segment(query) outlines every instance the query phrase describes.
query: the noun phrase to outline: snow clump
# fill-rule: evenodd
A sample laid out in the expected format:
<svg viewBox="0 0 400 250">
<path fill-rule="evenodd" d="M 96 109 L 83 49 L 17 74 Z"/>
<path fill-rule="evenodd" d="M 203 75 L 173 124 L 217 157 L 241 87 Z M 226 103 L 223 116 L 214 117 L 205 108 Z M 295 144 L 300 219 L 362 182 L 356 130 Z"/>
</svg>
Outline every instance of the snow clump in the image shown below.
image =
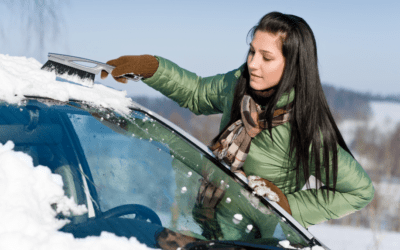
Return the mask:
<svg viewBox="0 0 400 250">
<path fill-rule="evenodd" d="M 309 250 L 324 250 L 326 249 L 320 246 L 313 246 L 312 248 L 308 247 L 304 248 L 296 248 L 290 245 L 290 242 L 288 240 L 284 240 L 279 242 L 279 245 L 287 249 L 292 249 Z"/>
<path fill-rule="evenodd" d="M 33 58 L 18 57 L 0 54 L 0 99 L 12 103 L 19 103 L 27 96 L 35 96 L 49 98 L 60 101 L 67 101 L 70 99 L 81 100 L 101 107 L 114 109 L 118 112 L 125 114 L 130 114 L 129 106 L 133 104 L 132 100 L 126 96 L 127 92 L 113 89 L 100 84 L 94 84 L 92 88 L 68 82 L 57 81 L 55 73 L 41 70 L 42 64 Z"/>
<path fill-rule="evenodd" d="M 49 249 L 68 250 L 98 250 L 119 249 L 124 250 L 133 249 L 146 250 L 150 249 L 133 238 L 128 239 L 123 237 L 118 237 L 110 233 L 103 232 L 100 237 L 88 237 L 84 239 L 76 239 L 70 234 L 57 231 L 69 221 L 65 220 L 60 220 L 55 217 L 58 212 L 66 214 L 73 213 L 78 215 L 87 212 L 86 207 L 76 205 L 74 201 L 66 197 L 62 188 L 62 181 L 61 176 L 51 173 L 50 169 L 44 166 L 33 166 L 32 158 L 28 155 L 22 152 L 18 152 L 14 151 L 14 143 L 9 141 L 4 145 L 0 143 L 0 219 L 1 223 L 0 230 L 0 249 L 5 250 L 45 250 Z M 53 203 L 57 205 L 57 212 L 52 207 Z"/>
<path fill-rule="evenodd" d="M 250 176 L 248 177 L 249 185 L 255 191 L 257 195 L 264 197 L 266 197 L 270 200 L 272 201 L 279 202 L 279 196 L 268 187 L 267 186 L 265 182 L 261 177 L 257 176 Z"/>
</svg>

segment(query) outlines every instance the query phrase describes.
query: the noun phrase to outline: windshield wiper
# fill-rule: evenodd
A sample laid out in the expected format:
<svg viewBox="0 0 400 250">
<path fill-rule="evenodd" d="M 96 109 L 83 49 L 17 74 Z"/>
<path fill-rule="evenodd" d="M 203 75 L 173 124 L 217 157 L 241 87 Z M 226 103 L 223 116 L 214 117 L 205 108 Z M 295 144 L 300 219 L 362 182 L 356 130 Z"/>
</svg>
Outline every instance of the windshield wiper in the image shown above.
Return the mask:
<svg viewBox="0 0 400 250">
<path fill-rule="evenodd" d="M 184 250 L 201 250 L 205 249 L 226 250 L 257 250 L 261 249 L 274 250 L 284 250 L 285 248 L 270 246 L 262 244 L 256 244 L 247 242 L 237 241 L 223 241 L 219 240 L 221 241 L 200 241 L 192 242 L 186 245 L 181 249 Z"/>
</svg>

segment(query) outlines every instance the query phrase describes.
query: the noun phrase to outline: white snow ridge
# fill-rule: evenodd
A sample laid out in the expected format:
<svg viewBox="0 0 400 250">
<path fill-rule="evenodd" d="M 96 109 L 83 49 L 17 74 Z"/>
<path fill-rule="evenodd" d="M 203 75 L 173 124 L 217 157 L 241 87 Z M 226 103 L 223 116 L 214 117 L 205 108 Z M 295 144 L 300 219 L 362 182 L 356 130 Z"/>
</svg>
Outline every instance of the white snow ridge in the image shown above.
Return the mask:
<svg viewBox="0 0 400 250">
<path fill-rule="evenodd" d="M 36 96 L 49 98 L 61 101 L 66 101 L 73 99 L 85 101 L 94 105 L 106 108 L 111 108 L 123 114 L 130 114 L 129 106 L 132 105 L 132 100 L 126 96 L 126 91 L 121 91 L 115 90 L 100 84 L 94 84 L 92 88 L 67 82 L 57 81 L 55 73 L 41 70 L 42 64 L 37 61 L 33 58 L 20 57 L 16 57 L 0 54 L 0 99 L 12 103 L 19 103 L 26 96 Z"/>
<path fill-rule="evenodd" d="M 123 237 L 118 237 L 110 233 L 103 232 L 100 237 L 88 237 L 84 239 L 76 239 L 70 234 L 57 231 L 68 222 L 67 221 L 55 219 L 56 213 L 61 212 L 65 214 L 71 213 L 80 214 L 86 212 L 86 208 L 82 206 L 77 206 L 72 199 L 66 197 L 62 188 L 62 181 L 61 176 L 51 173 L 50 169 L 44 166 L 40 166 L 34 167 L 32 159 L 29 155 L 21 152 L 15 152 L 13 142 L 9 141 L 4 145 L 0 143 L 0 250 L 47 250 L 51 249 L 64 250 L 110 250 L 114 249 L 129 250 L 133 249 L 146 250 L 150 249 L 133 238 L 128 239 Z M 57 212 L 51 207 L 52 204 L 57 204 Z"/>
</svg>

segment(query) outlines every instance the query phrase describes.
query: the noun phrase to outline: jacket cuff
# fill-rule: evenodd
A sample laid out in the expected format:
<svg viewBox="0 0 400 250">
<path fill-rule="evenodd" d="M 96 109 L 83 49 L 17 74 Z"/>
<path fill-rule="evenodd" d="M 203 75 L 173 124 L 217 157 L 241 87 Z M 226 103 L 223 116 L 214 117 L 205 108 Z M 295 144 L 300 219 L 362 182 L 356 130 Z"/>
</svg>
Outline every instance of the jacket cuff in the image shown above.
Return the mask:
<svg viewBox="0 0 400 250">
<path fill-rule="evenodd" d="M 157 83 L 163 74 L 165 70 L 166 66 L 166 60 L 163 58 L 158 56 L 154 56 L 157 60 L 159 63 L 159 65 L 155 73 L 151 77 L 142 79 L 142 81 L 150 86 L 157 84 Z"/>
</svg>

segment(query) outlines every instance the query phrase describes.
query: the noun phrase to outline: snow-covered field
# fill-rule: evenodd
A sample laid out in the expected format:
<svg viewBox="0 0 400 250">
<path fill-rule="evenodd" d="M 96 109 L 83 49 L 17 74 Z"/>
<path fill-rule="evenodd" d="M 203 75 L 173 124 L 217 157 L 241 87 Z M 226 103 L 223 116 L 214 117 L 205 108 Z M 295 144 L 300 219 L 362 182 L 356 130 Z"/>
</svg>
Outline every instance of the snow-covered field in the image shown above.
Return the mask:
<svg viewBox="0 0 400 250">
<path fill-rule="evenodd" d="M 9 142 L 4 145 L 0 144 L 0 250 L 41 250 L 54 249 L 67 250 L 94 249 L 98 250 L 107 249 L 149 249 L 133 238 L 129 239 L 117 237 L 109 233 L 104 233 L 99 237 L 89 237 L 85 239 L 74 239 L 72 235 L 56 231 L 67 222 L 55 219 L 55 212 L 50 205 L 56 203 L 59 210 L 64 212 L 83 213 L 85 209 L 77 206 L 63 195 L 62 182 L 60 176 L 52 174 L 48 168 L 41 166 L 33 167 L 32 159 L 26 154 L 13 151 L 13 143 Z M 126 113 L 130 102 L 125 92 L 116 91 L 97 84 L 89 91 L 86 87 L 57 82 L 52 74 L 40 70 L 41 64 L 32 58 L 28 59 L 24 57 L 12 57 L 0 54 L 0 99 L 15 103 L 20 101 L 24 95 L 39 95 L 64 101 L 69 98 L 86 99 L 90 102 L 107 107 L 112 107 Z M 383 249 L 387 250 L 400 249 L 400 233 L 386 232 L 378 232 L 374 233 L 370 230 L 328 225 L 324 224 L 311 227 L 310 231 L 322 242 L 332 249 L 340 250 L 353 249 Z M 388 103 L 372 103 L 374 118 L 369 122 L 370 126 L 377 126 L 383 133 L 393 129 L 400 121 L 400 105 Z M 346 121 L 339 125 L 347 141 L 352 139 L 351 129 L 364 123 L 354 123 L 354 121 Z M 385 128 L 380 126 L 385 123 Z"/>
<path fill-rule="evenodd" d="M 383 137 L 390 136 L 400 124 L 400 103 L 385 102 L 381 102 L 375 101 L 370 103 L 372 115 L 367 121 L 353 120 L 345 120 L 338 124 L 340 130 L 347 144 L 350 145 L 354 139 L 355 133 L 358 128 L 362 127 L 366 128 L 370 130 L 374 130 L 378 133 Z"/>
<path fill-rule="evenodd" d="M 371 118 L 370 126 L 376 128 L 380 131 L 385 131 L 386 133 L 390 133 L 394 131 L 399 124 L 400 120 L 400 104 L 398 103 L 384 102 L 377 102 L 375 101 L 370 104 L 372 110 L 373 116 L 372 120 Z"/>
<path fill-rule="evenodd" d="M 396 250 L 400 249 L 400 233 L 396 232 L 392 232 L 378 231 L 374 233 L 372 230 L 368 229 L 339 226 L 324 224 L 323 224 L 310 227 L 309 230 L 314 236 L 332 250 Z"/>
</svg>

